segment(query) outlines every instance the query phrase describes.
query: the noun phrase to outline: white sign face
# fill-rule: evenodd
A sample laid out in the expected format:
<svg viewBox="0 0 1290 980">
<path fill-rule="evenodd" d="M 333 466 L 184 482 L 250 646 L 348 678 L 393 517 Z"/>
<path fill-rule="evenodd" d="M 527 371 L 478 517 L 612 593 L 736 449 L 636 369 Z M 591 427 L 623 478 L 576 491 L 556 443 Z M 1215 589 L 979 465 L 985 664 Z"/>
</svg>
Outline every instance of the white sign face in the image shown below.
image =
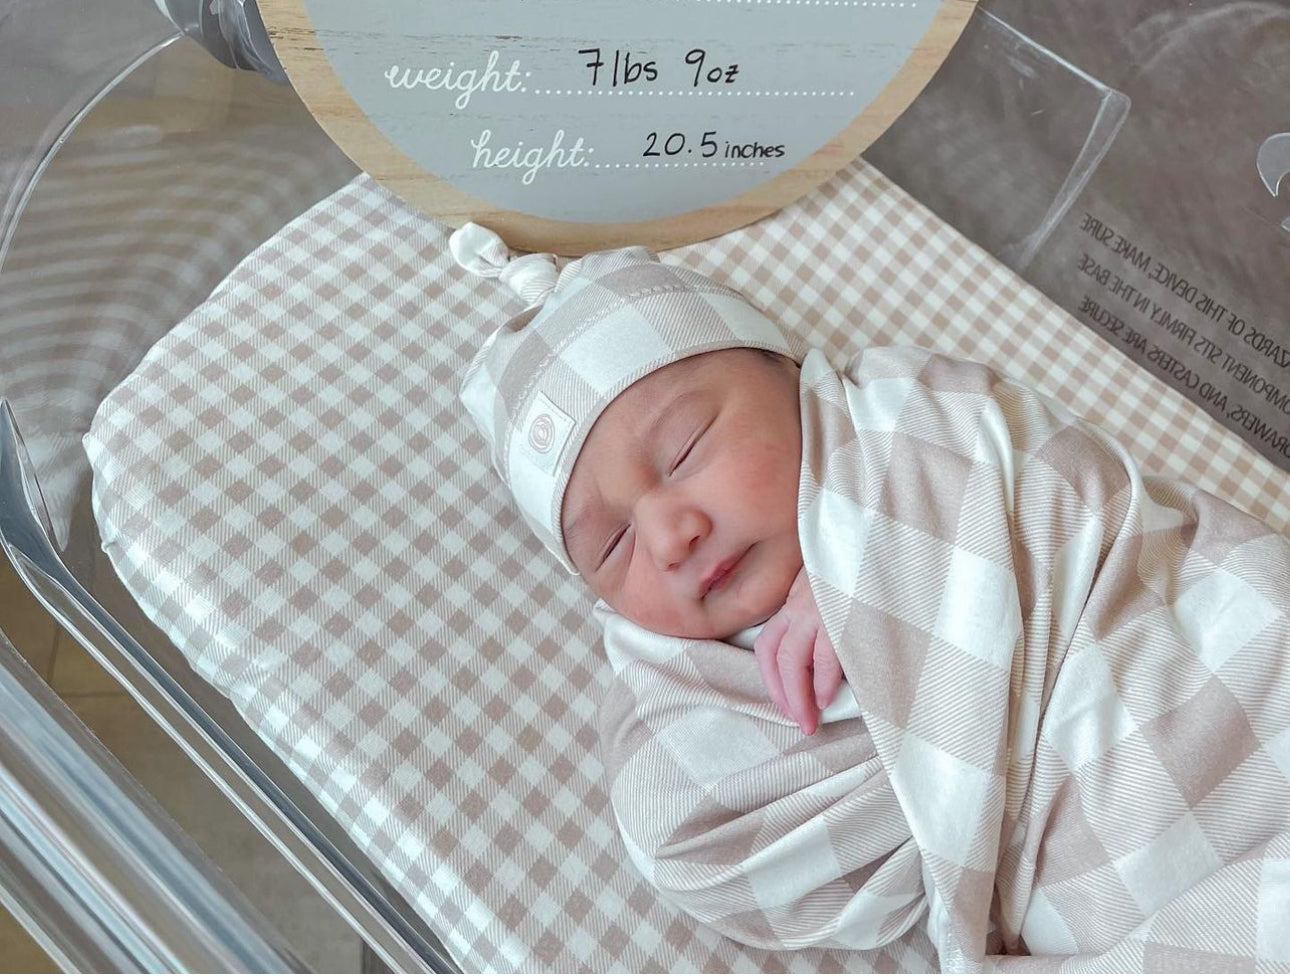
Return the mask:
<svg viewBox="0 0 1290 980">
<path fill-rule="evenodd" d="M 896 76 L 931 25 L 945 0 L 365 0 L 302 0 L 310 23 L 337 77 L 355 103 L 388 140 L 426 171 L 496 208 L 561 221 L 595 223 L 641 222 L 691 212 L 734 198 L 795 167 L 837 137 Z"/>
</svg>

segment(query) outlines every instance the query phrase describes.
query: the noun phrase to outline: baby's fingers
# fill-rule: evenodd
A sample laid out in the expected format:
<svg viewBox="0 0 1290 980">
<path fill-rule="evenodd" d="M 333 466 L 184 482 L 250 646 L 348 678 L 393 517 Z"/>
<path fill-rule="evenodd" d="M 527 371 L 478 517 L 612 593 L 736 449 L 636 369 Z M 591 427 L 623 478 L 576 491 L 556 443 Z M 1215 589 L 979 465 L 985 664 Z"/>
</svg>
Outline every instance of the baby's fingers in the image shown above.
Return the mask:
<svg viewBox="0 0 1290 980">
<path fill-rule="evenodd" d="M 822 710 L 831 704 L 839 689 L 843 680 L 843 671 L 832 644 L 823 628 L 817 632 L 814 650 L 814 689 L 816 705 Z"/>
<path fill-rule="evenodd" d="M 780 645 L 789 624 L 787 617 L 776 615 L 766 623 L 754 644 L 754 653 L 764 684 L 771 699 L 784 714 L 792 716 L 780 678 L 776 658 Z"/>
<path fill-rule="evenodd" d="M 777 657 L 777 661 L 785 698 L 789 707 L 788 713 L 799 725 L 804 734 L 810 735 L 815 731 L 818 715 L 813 693 L 812 673 L 813 635 L 809 632 L 797 631 L 789 629 L 781 644 Z"/>
</svg>

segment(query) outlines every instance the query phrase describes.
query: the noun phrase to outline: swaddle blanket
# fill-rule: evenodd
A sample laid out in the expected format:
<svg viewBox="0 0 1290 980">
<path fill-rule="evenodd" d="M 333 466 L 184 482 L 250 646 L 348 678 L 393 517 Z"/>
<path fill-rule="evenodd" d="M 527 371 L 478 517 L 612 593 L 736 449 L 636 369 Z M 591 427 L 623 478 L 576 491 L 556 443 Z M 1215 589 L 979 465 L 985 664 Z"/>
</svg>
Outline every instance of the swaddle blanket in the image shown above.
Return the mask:
<svg viewBox="0 0 1290 980">
<path fill-rule="evenodd" d="M 1145 477 L 1114 440 L 1031 391 L 979 366 L 916 348 L 871 348 L 838 372 L 815 350 L 802 366 L 803 454 L 799 518 L 805 563 L 826 630 L 837 650 L 859 709 L 835 708 L 815 737 L 801 736 L 762 692 L 751 655 L 725 644 L 656 637 L 601 609 L 616 680 L 603 717 L 612 795 L 630 850 L 647 877 L 695 916 L 752 945 L 876 948 L 923 922 L 946 970 L 1019 967 L 1117 970 L 1286 969 L 1290 952 L 1290 542 L 1243 512 L 1184 484 Z"/>
</svg>

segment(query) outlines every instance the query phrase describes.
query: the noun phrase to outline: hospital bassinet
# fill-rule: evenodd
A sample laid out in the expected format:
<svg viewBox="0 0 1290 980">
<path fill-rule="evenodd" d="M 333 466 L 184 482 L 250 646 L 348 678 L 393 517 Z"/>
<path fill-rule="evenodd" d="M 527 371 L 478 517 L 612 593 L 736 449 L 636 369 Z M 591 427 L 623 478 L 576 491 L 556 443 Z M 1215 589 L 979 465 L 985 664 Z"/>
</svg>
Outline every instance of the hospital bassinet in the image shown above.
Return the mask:
<svg viewBox="0 0 1290 980">
<path fill-rule="evenodd" d="M 146 0 L 17 5 L 0 31 L 1 194 L 0 221 L 0 541 L 25 583 L 394 968 L 406 970 L 553 968 L 699 969 L 927 967 L 917 947 L 904 964 L 819 952 L 774 958 L 705 936 L 630 883 L 631 870 L 607 820 L 607 801 L 595 784 L 594 694 L 604 665 L 555 650 L 573 602 L 553 589 L 537 597 L 567 614 L 533 625 L 501 616 L 492 629 L 548 659 L 456 689 L 481 699 L 465 712 L 482 723 L 452 731 L 490 762 L 421 775 L 462 811 L 422 841 L 386 841 L 386 850 L 416 850 L 423 880 L 413 889 L 373 855 L 370 814 L 330 803 L 264 737 L 262 710 L 253 722 L 188 649 L 177 647 L 175 609 L 138 599 L 167 571 L 148 559 L 117 579 L 131 542 L 116 539 L 115 568 L 98 558 L 104 542 L 90 507 L 90 469 L 81 441 L 108 394 L 255 249 L 286 226 L 306 231 L 279 266 L 263 254 L 241 270 L 243 287 L 267 270 L 283 276 L 314 260 L 330 219 L 352 221 L 364 234 L 413 236 L 442 257 L 442 229 L 405 215 L 383 190 L 361 179 L 286 88 L 264 79 L 277 71 L 250 4 L 195 4 L 163 3 L 200 46 Z M 1090 336 L 1058 337 L 1074 326 L 983 252 L 963 241 L 866 167 L 858 164 L 770 228 L 677 252 L 707 271 L 728 275 L 737 256 L 752 292 L 828 346 L 846 340 L 841 322 L 806 323 L 822 305 L 871 304 L 870 336 L 938 343 L 1036 377 L 1079 410 L 1131 433 L 1143 463 L 1186 476 L 1284 524 L 1273 471 L 1178 396 Z M 93 748 L 56 741 L 72 724 L 0 640 L 0 689 L 46 738 L 0 740 L 0 812 L 7 898 L 68 966 L 105 969 L 290 969 L 299 965 L 246 903 L 213 877 L 172 831 L 122 804 L 135 791 Z M 980 99 L 1012 103 L 991 123 L 1029 178 L 1023 186 L 969 176 L 986 189 L 971 234 L 1016 268 L 1023 268 L 1106 150 L 1124 110 L 1123 101 L 986 13 L 970 27 L 966 52 L 1003 51 L 1007 57 L 979 56 Z M 891 167 L 920 156 L 935 137 L 950 155 L 952 102 L 931 92 L 914 114 L 924 130 L 898 129 L 873 154 Z M 845 262 L 849 249 L 872 257 L 871 279 L 834 290 L 823 273 L 756 280 L 757 268 Z M 498 785 L 536 786 L 535 758 L 567 789 L 525 799 L 500 823 L 485 818 Z M 1070 135 L 1028 155 L 1025 125 L 1033 105 L 1062 106 Z M 491 746 L 489 727 L 517 708 L 498 697 L 517 690 L 574 692 L 519 709 L 529 721 Z M 40 827 L 18 820 L 42 799 L 67 822 L 62 839 L 85 845 L 41 852 Z M 1200 436 L 1166 450 L 1159 416 L 1193 419 Z M 963 331 L 953 320 L 983 315 L 1029 335 Z M 496 555 L 498 574 L 525 582 L 527 553 Z M 526 909 L 506 894 L 507 884 L 536 881 L 539 903 Z M 878 214 L 866 232 L 827 223 L 867 208 Z M 447 285 L 440 310 L 488 311 Z M 180 526 L 168 545 L 202 541 Z M 471 861 L 462 865 L 461 838 L 474 834 Z M 1007 84 L 1016 72 L 1033 81 L 1026 92 Z M 74 912 L 57 907 L 79 891 L 85 898 Z M 64 761 L 61 769 L 37 766 L 41 754 Z M 614 907 L 589 909 L 589 894 Z M 155 841 L 177 841 L 169 858 Z M 448 522 L 435 533 L 469 532 Z M 310 210 L 333 193 L 330 210 Z"/>
</svg>

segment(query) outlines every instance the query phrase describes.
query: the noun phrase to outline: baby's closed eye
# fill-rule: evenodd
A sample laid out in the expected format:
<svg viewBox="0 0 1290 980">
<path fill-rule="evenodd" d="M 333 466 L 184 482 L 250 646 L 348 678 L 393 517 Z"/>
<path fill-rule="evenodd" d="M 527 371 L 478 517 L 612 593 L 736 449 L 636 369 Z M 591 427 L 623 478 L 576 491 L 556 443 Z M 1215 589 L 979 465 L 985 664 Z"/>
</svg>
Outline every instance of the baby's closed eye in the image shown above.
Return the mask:
<svg viewBox="0 0 1290 980">
<path fill-rule="evenodd" d="M 624 525 L 616 530 L 610 537 L 606 546 L 602 552 L 597 562 L 597 568 L 603 566 L 625 540 L 628 534 L 631 530 L 631 525 Z"/>
<path fill-rule="evenodd" d="M 681 449 L 668 470 L 669 475 L 674 474 L 691 456 L 711 426 L 710 423 L 702 423 L 694 428 L 681 442 Z"/>
</svg>

